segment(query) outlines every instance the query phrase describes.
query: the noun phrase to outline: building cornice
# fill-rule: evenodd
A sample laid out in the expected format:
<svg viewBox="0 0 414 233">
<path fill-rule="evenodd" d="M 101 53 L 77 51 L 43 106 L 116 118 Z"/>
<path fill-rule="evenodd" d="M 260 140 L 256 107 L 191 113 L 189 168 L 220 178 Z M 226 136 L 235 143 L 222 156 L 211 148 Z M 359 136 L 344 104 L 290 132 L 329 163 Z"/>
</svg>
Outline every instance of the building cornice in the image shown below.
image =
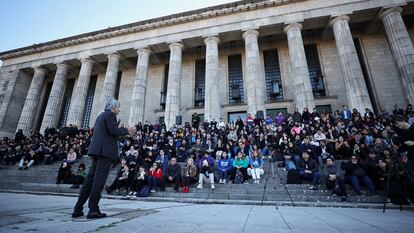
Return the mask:
<svg viewBox="0 0 414 233">
<path fill-rule="evenodd" d="M 47 51 L 86 43 L 109 38 L 165 27 L 211 18 L 238 13 L 276 6 L 279 5 L 283 5 L 294 2 L 306 1 L 308 0 L 245 0 L 209 7 L 199 9 L 171 15 L 156 18 L 123 25 L 73 36 L 47 42 L 7 51 L 0 53 L 0 60 L 4 60 Z"/>
</svg>

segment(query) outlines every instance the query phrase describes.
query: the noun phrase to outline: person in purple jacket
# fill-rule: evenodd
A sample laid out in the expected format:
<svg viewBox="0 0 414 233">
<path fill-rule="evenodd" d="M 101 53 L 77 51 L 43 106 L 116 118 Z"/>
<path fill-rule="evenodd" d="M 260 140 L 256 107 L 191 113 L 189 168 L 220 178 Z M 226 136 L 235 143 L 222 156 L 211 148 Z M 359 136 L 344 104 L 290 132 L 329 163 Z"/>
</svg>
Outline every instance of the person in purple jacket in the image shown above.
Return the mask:
<svg viewBox="0 0 414 233">
<path fill-rule="evenodd" d="M 228 173 L 232 168 L 232 159 L 228 157 L 227 151 L 223 151 L 222 153 L 222 157 L 218 162 L 218 169 L 220 174 L 220 178 L 219 183 L 222 184 L 226 184 L 227 182 Z"/>
<path fill-rule="evenodd" d="M 215 163 L 214 159 L 207 153 L 204 151 L 203 151 L 200 153 L 204 156 L 199 159 L 197 159 L 196 163 L 199 169 L 200 168 L 203 166 L 203 161 L 206 160 L 207 160 L 207 163 L 208 161 L 210 167 L 214 167 Z"/>
<path fill-rule="evenodd" d="M 282 125 L 283 121 L 284 121 L 284 117 L 282 113 L 283 112 L 279 112 L 277 116 L 275 118 L 275 122 L 276 126 Z"/>
</svg>

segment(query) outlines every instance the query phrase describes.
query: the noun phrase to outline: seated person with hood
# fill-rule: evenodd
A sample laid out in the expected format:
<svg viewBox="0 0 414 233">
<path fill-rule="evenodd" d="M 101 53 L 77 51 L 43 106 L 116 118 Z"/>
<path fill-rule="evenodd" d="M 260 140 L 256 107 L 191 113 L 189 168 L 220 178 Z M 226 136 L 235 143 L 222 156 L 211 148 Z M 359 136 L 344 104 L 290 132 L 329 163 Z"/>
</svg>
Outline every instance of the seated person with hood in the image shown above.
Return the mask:
<svg viewBox="0 0 414 233">
<path fill-rule="evenodd" d="M 202 165 L 201 169 L 200 167 L 199 179 L 199 183 L 197 187 L 198 189 L 202 189 L 203 187 L 203 182 L 210 183 L 211 185 L 211 189 L 215 189 L 214 182 L 214 176 L 212 167 L 209 164 L 207 160 L 203 160 Z"/>
<path fill-rule="evenodd" d="M 343 196 L 342 201 L 346 201 L 347 194 L 345 184 L 344 175 L 344 171 L 343 171 L 338 167 L 337 166 L 333 156 L 329 156 L 326 160 L 325 175 L 326 182 L 326 186 L 328 190 L 332 190 L 332 193 L 335 197 L 337 195 L 339 196 Z"/>
</svg>

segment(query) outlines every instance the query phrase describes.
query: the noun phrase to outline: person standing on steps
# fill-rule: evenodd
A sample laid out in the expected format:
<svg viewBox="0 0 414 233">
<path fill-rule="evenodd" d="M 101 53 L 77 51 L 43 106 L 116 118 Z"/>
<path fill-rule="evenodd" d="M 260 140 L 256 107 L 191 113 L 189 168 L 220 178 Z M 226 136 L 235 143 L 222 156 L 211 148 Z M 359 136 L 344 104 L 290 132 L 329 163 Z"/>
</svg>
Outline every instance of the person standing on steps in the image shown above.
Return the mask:
<svg viewBox="0 0 414 233">
<path fill-rule="evenodd" d="M 92 164 L 87 178 L 80 191 L 79 197 L 72 214 L 72 219 L 84 216 L 83 207 L 87 200 L 89 199 L 88 207 L 89 207 L 88 219 L 102 218 L 106 217 L 106 213 L 101 213 L 98 205 L 101 197 L 101 193 L 104 187 L 113 160 L 118 159 L 118 137 L 134 133 L 137 129 L 135 127 L 123 128 L 118 127 L 117 116 L 120 111 L 120 102 L 113 98 L 109 98 L 106 103 L 105 107 L 105 111 L 100 114 L 97 118 L 94 125 L 94 130 L 88 150 L 88 154 L 92 160 Z"/>
</svg>

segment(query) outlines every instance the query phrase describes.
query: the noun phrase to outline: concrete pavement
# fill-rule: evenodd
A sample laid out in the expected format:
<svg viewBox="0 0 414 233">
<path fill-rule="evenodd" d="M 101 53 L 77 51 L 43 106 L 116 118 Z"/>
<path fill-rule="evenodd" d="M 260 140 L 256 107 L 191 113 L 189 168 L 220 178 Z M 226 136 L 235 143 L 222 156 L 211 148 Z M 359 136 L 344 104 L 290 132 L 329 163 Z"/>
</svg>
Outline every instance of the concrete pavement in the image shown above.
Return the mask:
<svg viewBox="0 0 414 233">
<path fill-rule="evenodd" d="M 154 202 L 101 199 L 101 211 L 111 215 L 105 219 L 95 220 L 88 220 L 84 218 L 73 220 L 70 215 L 76 198 L 72 197 L 5 193 L 0 193 L 0 232 L 40 232 L 44 233 L 51 232 L 117 232 L 121 233 L 130 232 L 181 232 L 316 232 L 320 233 L 325 232 L 414 232 L 414 212 L 410 211 L 387 210 L 384 215 L 380 209 L 336 208 L 304 207 L 286 207 L 239 205 L 209 205 L 186 203 Z"/>
</svg>

